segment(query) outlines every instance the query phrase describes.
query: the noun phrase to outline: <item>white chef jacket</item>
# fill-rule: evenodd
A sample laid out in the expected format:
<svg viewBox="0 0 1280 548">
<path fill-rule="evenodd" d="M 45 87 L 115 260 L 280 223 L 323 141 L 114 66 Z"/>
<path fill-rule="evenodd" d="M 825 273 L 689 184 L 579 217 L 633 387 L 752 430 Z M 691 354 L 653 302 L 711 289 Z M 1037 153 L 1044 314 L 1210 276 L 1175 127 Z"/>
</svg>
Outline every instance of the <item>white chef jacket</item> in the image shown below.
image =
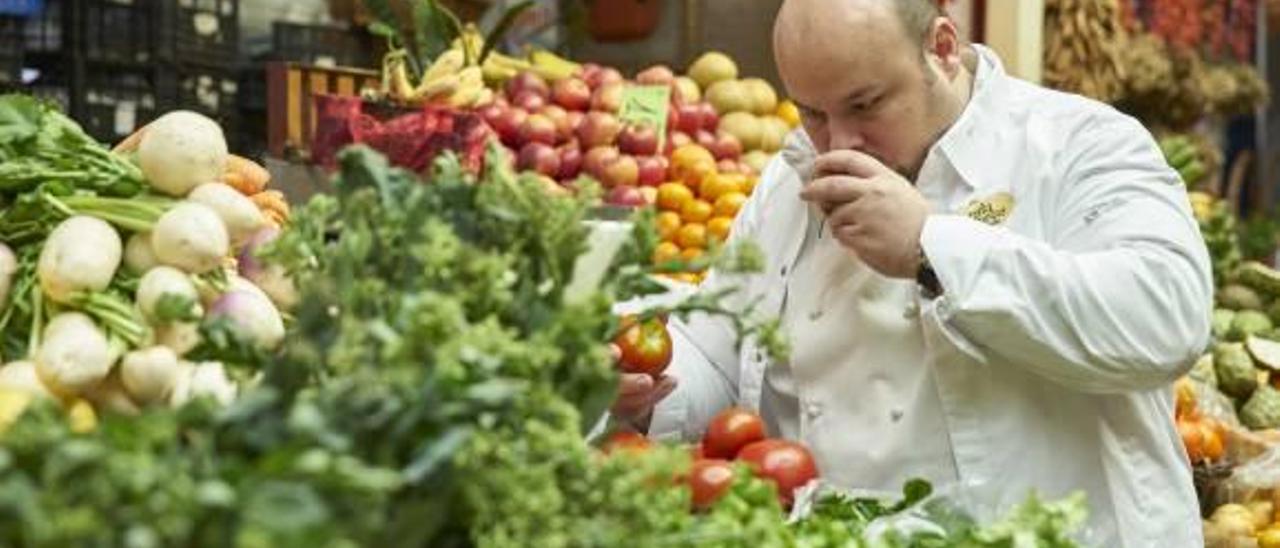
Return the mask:
<svg viewBox="0 0 1280 548">
<path fill-rule="evenodd" d="M 1038 87 L 1008 76 L 992 51 L 975 45 L 980 58 L 971 100 L 956 123 L 930 148 L 917 185 L 934 207 L 920 242 L 945 291 L 932 300 L 916 287 L 913 300 L 922 331 L 924 364 L 933 371 L 956 471 L 963 485 L 986 486 L 987 504 L 1008 508 L 1035 490 L 1050 498 L 1084 490 L 1091 508 L 1089 543 L 1107 547 L 1181 547 L 1203 545 L 1190 467 L 1174 426 L 1171 384 L 1207 346 L 1212 293 L 1209 259 L 1178 176 L 1169 168 L 1149 133 L 1137 121 L 1095 101 Z M 698 315 L 671 323 L 676 350 L 670 372 L 680 384 L 654 411 L 649 434 L 657 439 L 697 439 L 714 413 L 732 404 L 758 410 L 769 358 L 750 338 L 739 347 L 729 321 Z M 742 277 L 710 273 L 701 290 L 741 287 L 733 305 L 755 304 L 757 314 L 778 316 L 811 211 L 799 197 L 803 172 L 815 153 L 799 132 L 789 137 L 786 151 L 768 165 L 755 192 L 735 221 L 731 240 L 752 240 L 766 256 L 766 271 Z M 874 440 L 874 435 L 845 436 L 846 432 L 875 425 L 858 424 L 843 404 L 867 390 L 830 371 L 811 383 L 797 377 L 801 409 L 822 420 L 800 437 L 814 450 L 827 478 L 856 476 L 836 467 L 876 448 L 848 440 Z M 995 226 L 966 217 L 969 203 L 1003 194 L 1012 198 L 1012 212 Z M 817 342 L 851 350 L 870 343 L 852 326 L 843 338 Z"/>
</svg>

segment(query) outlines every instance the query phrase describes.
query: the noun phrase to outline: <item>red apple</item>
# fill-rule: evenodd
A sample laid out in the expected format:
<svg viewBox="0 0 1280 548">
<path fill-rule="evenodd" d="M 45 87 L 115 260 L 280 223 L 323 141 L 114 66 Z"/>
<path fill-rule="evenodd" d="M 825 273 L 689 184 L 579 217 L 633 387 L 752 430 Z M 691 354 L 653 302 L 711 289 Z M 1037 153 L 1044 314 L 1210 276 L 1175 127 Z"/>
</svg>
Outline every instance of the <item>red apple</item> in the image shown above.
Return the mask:
<svg viewBox="0 0 1280 548">
<path fill-rule="evenodd" d="M 673 128 L 691 135 L 702 129 L 702 112 L 701 107 L 697 104 L 681 104 L 674 107 L 677 112 L 677 125 Z"/>
<path fill-rule="evenodd" d="M 480 108 L 477 112 L 491 128 L 497 129 L 499 121 L 505 114 L 509 107 L 503 105 L 495 101 Z"/>
<path fill-rule="evenodd" d="M 544 107 L 539 113 L 549 119 L 554 123 L 556 130 L 557 142 L 564 142 L 574 135 L 569 120 L 567 111 L 558 105 L 551 104 Z"/>
<path fill-rule="evenodd" d="M 522 71 L 506 83 L 506 91 L 508 95 L 513 98 L 520 95 L 525 92 L 531 92 L 537 94 L 545 100 L 550 96 L 550 88 L 545 80 L 540 76 L 535 73 L 528 71 Z"/>
<path fill-rule="evenodd" d="M 611 146 L 597 146 L 589 149 L 583 160 L 582 171 L 595 178 L 603 182 L 603 176 L 606 167 L 620 157 L 620 152 L 615 148 Z"/>
<path fill-rule="evenodd" d="M 737 161 L 741 157 L 743 150 L 740 140 L 735 136 L 726 132 L 719 132 L 715 137 L 712 146 L 708 147 L 717 160 L 724 160 L 728 159 Z"/>
<path fill-rule="evenodd" d="M 647 156 L 657 154 L 659 142 L 657 132 L 650 124 L 630 124 L 618 135 L 618 145 L 622 152 L 640 156 Z"/>
<path fill-rule="evenodd" d="M 700 146 L 709 150 L 714 147 L 716 140 L 716 135 L 709 131 L 699 129 L 694 135 L 694 141 Z"/>
<path fill-rule="evenodd" d="M 675 149 L 685 145 L 692 144 L 693 140 L 688 134 L 681 131 L 674 131 L 669 134 L 665 147 L 665 156 L 670 156 Z"/>
<path fill-rule="evenodd" d="M 639 189 L 633 186 L 614 186 L 606 196 L 606 202 L 611 205 L 629 207 L 643 207 L 648 205 L 644 195 Z"/>
<path fill-rule="evenodd" d="M 557 141 L 557 129 L 555 123 L 547 116 L 541 113 L 529 115 L 519 132 L 519 138 L 522 143 L 530 143 L 534 142 L 543 143 L 549 145 L 555 145 Z"/>
<path fill-rule="evenodd" d="M 661 185 L 665 180 L 666 174 L 668 167 L 668 162 L 666 158 L 661 156 L 641 156 L 636 158 L 638 169 L 638 184 L 642 186 L 651 186 L 655 187 Z"/>
<path fill-rule="evenodd" d="M 547 105 L 547 101 L 545 97 L 533 91 L 526 90 L 520 92 L 512 98 L 512 104 L 516 106 L 524 109 L 529 112 L 535 112 L 540 110 Z"/>
<path fill-rule="evenodd" d="M 552 100 L 557 104 L 570 111 L 585 111 L 591 106 L 592 90 L 584 81 L 576 78 L 570 78 L 558 81 L 554 84 L 552 92 Z"/>
<path fill-rule="evenodd" d="M 700 115 L 700 124 L 702 129 L 713 132 L 717 130 L 719 123 L 719 116 L 714 106 L 708 102 L 699 103 Z"/>
<path fill-rule="evenodd" d="M 517 168 L 523 171 L 535 171 L 543 175 L 554 177 L 559 174 L 561 166 L 560 154 L 551 146 L 540 142 L 530 142 L 521 148 L 517 162 Z"/>
<path fill-rule="evenodd" d="M 610 67 L 594 67 L 595 70 L 588 70 L 588 67 L 584 66 L 583 79 L 593 90 L 597 90 L 602 87 L 615 83 L 620 83 L 626 81 L 621 72 L 614 68 Z"/>
<path fill-rule="evenodd" d="M 741 165 L 737 160 L 729 159 L 722 159 L 717 164 L 717 172 L 724 174 L 736 174 L 741 173 Z"/>
<path fill-rule="evenodd" d="M 497 121 L 494 127 L 503 143 L 514 147 L 519 140 L 521 129 L 528 117 L 528 112 L 523 109 L 515 107 L 512 107 L 507 109 Z"/>
<path fill-rule="evenodd" d="M 583 164 L 583 154 L 581 149 L 576 141 L 571 141 L 558 149 L 560 160 L 560 168 L 557 178 L 561 180 L 570 180 L 576 178 L 581 173 Z"/>
<path fill-rule="evenodd" d="M 582 144 L 586 148 L 591 148 L 599 146 L 612 145 L 622 129 L 620 121 L 612 114 L 601 112 L 590 112 L 579 128 L 577 135 Z"/>
<path fill-rule="evenodd" d="M 639 84 L 646 85 L 668 85 L 674 82 L 675 76 L 674 72 L 669 67 L 659 64 L 644 70 L 637 74 L 635 79 Z"/>
<path fill-rule="evenodd" d="M 598 82 L 600 77 L 600 72 L 604 69 L 600 64 L 587 62 L 589 63 L 582 63 L 578 76 L 581 79 L 593 89 Z"/>
<path fill-rule="evenodd" d="M 639 176 L 639 166 L 634 156 L 622 155 L 613 161 L 604 166 L 604 171 L 602 174 L 602 182 L 606 187 L 631 186 L 636 186 Z"/>
<path fill-rule="evenodd" d="M 569 133 L 571 137 L 576 136 L 586 118 L 586 113 L 578 111 L 568 111 L 566 122 L 569 129 Z"/>
<path fill-rule="evenodd" d="M 621 109 L 622 97 L 625 84 L 620 82 L 605 85 L 597 89 L 593 95 L 591 105 L 591 110 L 615 113 Z"/>
</svg>

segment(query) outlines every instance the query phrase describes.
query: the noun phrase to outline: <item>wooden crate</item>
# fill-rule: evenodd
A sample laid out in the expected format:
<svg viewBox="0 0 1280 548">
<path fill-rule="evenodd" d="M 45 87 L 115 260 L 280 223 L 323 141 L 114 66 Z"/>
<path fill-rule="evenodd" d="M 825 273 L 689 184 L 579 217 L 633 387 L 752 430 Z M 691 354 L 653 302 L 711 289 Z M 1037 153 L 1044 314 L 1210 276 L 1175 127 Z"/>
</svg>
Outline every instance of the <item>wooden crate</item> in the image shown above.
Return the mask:
<svg viewBox="0 0 1280 548">
<path fill-rule="evenodd" d="M 268 151 L 272 157 L 287 159 L 304 159 L 310 156 L 310 145 L 315 128 L 316 118 L 315 96 L 321 94 L 335 94 L 345 96 L 359 96 L 362 89 L 369 88 L 377 89 L 381 84 L 380 75 L 377 71 L 351 68 L 327 68 L 293 63 L 268 63 L 266 70 L 267 83 Z"/>
</svg>

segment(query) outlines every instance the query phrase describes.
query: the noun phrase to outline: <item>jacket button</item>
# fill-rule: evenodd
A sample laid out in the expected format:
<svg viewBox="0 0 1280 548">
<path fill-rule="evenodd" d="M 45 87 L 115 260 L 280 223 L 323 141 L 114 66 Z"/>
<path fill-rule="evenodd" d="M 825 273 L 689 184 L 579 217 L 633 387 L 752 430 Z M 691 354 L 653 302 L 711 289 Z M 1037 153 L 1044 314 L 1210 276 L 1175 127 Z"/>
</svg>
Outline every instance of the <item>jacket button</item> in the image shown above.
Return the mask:
<svg viewBox="0 0 1280 548">
<path fill-rule="evenodd" d="M 808 315 L 808 319 L 811 321 L 817 321 L 821 319 L 824 313 L 820 310 L 813 310 Z"/>
<path fill-rule="evenodd" d="M 806 407 L 806 411 L 809 417 L 812 419 L 819 417 L 822 413 L 821 405 L 817 403 L 809 403 Z"/>
</svg>

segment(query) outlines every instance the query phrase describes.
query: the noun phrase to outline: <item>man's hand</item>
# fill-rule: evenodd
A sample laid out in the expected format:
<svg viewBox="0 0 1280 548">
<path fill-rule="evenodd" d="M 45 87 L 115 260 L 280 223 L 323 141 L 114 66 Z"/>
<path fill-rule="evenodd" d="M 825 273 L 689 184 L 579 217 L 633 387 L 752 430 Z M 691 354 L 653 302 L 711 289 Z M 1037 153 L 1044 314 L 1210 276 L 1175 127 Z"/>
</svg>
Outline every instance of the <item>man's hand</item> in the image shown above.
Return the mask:
<svg viewBox="0 0 1280 548">
<path fill-rule="evenodd" d="M 802 190 L 801 199 L 818 205 L 827 215 L 827 224 L 835 238 L 877 272 L 892 278 L 915 278 L 920 262 L 920 239 L 925 221 L 930 212 L 930 204 L 910 182 L 869 155 L 852 150 L 837 150 L 819 156 L 815 164 L 815 179 Z"/>
<path fill-rule="evenodd" d="M 675 378 L 663 375 L 656 381 L 648 374 L 639 374 L 621 373 L 617 398 L 612 408 L 613 416 L 643 432 L 647 432 L 654 407 L 677 387 Z M 615 359 L 619 356 L 618 350 L 614 347 Z"/>
</svg>

